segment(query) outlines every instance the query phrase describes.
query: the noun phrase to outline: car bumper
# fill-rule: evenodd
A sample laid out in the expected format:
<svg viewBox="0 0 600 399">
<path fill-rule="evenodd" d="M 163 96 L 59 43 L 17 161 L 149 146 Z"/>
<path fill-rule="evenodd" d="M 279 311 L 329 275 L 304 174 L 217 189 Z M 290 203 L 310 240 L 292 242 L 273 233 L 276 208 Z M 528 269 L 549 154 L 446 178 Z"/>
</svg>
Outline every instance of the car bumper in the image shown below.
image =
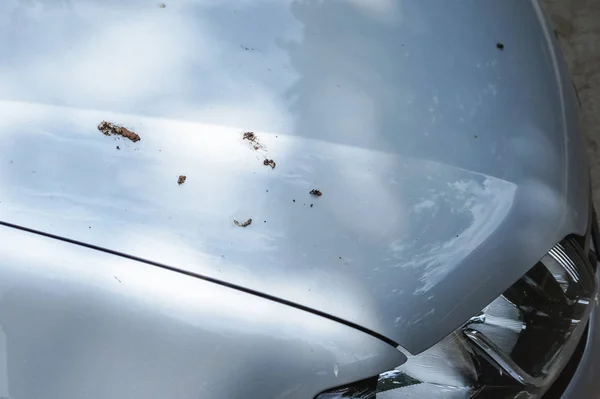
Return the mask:
<svg viewBox="0 0 600 399">
<path fill-rule="evenodd" d="M 597 304 L 591 315 L 585 347 L 583 354 L 569 383 L 561 398 L 564 399 L 591 399 L 600 398 L 600 308 Z M 600 285 L 600 277 L 597 272 L 596 278 Z"/>
</svg>

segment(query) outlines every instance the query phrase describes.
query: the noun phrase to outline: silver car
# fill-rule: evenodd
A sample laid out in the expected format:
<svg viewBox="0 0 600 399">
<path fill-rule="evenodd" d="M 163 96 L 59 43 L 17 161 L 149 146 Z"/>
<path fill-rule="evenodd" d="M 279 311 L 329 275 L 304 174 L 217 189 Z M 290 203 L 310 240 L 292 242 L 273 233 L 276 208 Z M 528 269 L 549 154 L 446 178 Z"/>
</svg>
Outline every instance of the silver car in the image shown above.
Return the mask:
<svg viewBox="0 0 600 399">
<path fill-rule="evenodd" d="M 509 399 L 590 398 L 600 391 L 600 339 L 595 248 L 599 244 L 575 94 L 552 29 L 537 0 L 165 0 L 4 0 L 0 1 L 0 397 L 4 399 L 317 399 L 482 398 Z"/>
</svg>

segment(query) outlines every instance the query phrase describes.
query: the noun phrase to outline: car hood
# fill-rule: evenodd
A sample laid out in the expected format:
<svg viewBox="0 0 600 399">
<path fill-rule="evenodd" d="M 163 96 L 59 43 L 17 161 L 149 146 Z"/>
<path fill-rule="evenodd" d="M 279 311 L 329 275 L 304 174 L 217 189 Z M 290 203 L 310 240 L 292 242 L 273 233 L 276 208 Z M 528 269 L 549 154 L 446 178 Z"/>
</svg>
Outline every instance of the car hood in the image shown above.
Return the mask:
<svg viewBox="0 0 600 399">
<path fill-rule="evenodd" d="M 0 94 L 0 220 L 148 260 L 317 311 L 375 332 L 415 353 L 435 343 L 491 301 L 533 265 L 552 245 L 568 234 L 585 232 L 588 213 L 588 182 L 571 90 L 536 3 L 519 1 L 442 3 L 428 8 L 420 2 L 370 1 L 173 1 L 158 5 L 142 0 L 117 1 L 97 0 L 38 2 L 7 0 L 0 5 Z M 97 127 L 101 120 L 119 124 L 140 135 L 141 141 L 103 135 Z M 179 175 L 188 177 L 180 186 Z"/>
</svg>

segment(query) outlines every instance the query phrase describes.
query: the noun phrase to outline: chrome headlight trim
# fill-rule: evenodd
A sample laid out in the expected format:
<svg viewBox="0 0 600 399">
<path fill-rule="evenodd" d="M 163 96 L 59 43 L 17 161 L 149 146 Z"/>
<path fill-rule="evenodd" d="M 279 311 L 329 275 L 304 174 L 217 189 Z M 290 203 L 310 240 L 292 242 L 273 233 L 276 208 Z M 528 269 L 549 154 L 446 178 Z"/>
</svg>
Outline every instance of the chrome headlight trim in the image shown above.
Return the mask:
<svg viewBox="0 0 600 399">
<path fill-rule="evenodd" d="M 490 394 L 507 399 L 518 398 L 536 399 L 541 397 L 554 381 L 573 353 L 583 334 L 597 295 L 595 269 L 584 249 L 587 239 L 569 236 L 553 247 L 532 269 L 477 315 L 436 345 L 415 356 L 408 356 L 408 361 L 394 370 L 380 375 L 376 389 L 368 391 L 362 390 L 358 396 L 341 388 L 316 398 L 389 399 L 396 399 L 412 397 L 461 399 L 486 397 Z"/>
</svg>

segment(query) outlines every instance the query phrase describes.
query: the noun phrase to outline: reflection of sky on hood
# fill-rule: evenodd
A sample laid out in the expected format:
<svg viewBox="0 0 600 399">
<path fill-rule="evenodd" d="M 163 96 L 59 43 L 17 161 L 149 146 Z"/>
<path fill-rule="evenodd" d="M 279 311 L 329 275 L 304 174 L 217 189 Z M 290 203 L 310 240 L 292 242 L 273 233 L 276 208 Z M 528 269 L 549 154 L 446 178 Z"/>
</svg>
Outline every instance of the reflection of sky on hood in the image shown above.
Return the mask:
<svg viewBox="0 0 600 399">
<path fill-rule="evenodd" d="M 30 1 L 8 0 L 1 5 L 0 36 L 12 39 L 0 42 L 3 60 L 0 66 L 0 88 L 4 99 L 26 100 L 78 107 L 178 118 L 201 119 L 205 122 L 231 125 L 231 121 L 241 118 L 253 128 L 285 128 L 285 121 L 280 117 L 285 113 L 276 97 L 294 81 L 294 74 L 289 67 L 286 54 L 280 50 L 274 40 L 274 32 L 290 32 L 279 39 L 291 40 L 298 31 L 298 25 L 286 10 L 286 2 L 236 2 L 235 6 L 207 1 L 173 1 L 164 9 L 149 1 Z M 267 26 L 251 16 L 268 14 L 270 22 Z M 243 32 L 249 29 L 254 32 L 250 39 Z M 256 51 L 246 51 L 243 47 L 252 48 Z"/>
<path fill-rule="evenodd" d="M 183 397 L 228 398 L 261 397 L 261 392 L 279 393 L 296 385 L 299 397 L 311 397 L 330 386 L 332 379 L 345 384 L 354 381 L 366 372 L 376 374 L 384 367 L 393 368 L 406 359 L 393 348 L 371 336 L 310 313 L 181 274 L 92 250 L 18 231 L 1 226 L 0 240 L 5 245 L 0 253 L 0 374 L 0 394 L 7 398 L 36 397 L 55 399 L 84 396 L 91 399 L 118 397 L 164 398 L 174 394 Z M 268 381 L 257 384 L 267 374 Z M 235 385 L 230 379 L 235 374 Z"/>
<path fill-rule="evenodd" d="M 555 76 L 545 58 L 530 56 L 543 50 L 529 8 L 515 16 L 515 3 L 457 3 L 425 8 L 418 3 L 387 0 L 227 0 L 171 0 L 165 9 L 145 0 L 6 0 L 0 3 L 0 116 L 0 218 L 257 289 L 339 316 L 400 340 L 419 341 L 407 328 L 420 320 L 432 328 L 444 314 L 456 311 L 453 300 L 478 281 L 483 284 L 505 271 L 508 279 L 518 276 L 565 230 L 574 231 L 563 179 L 564 153 L 556 139 L 560 116 L 553 101 L 554 89 L 544 78 Z M 95 128 L 102 119 L 126 125 L 143 136 L 137 144 L 105 138 Z M 256 132 L 266 149 L 254 152 L 239 136 L 248 129 Z M 492 261 L 494 272 L 485 274 L 481 265 L 502 255 L 512 260 L 505 270 Z M 500 31 L 508 44 L 520 43 L 501 55 L 494 46 Z M 474 288 L 476 300 L 487 299 L 494 291 Z M 232 221 L 254 219 L 249 229 L 237 228 Z M 265 157 L 276 160 L 274 171 L 261 165 Z M 324 191 L 318 200 L 307 194 L 314 187 Z M 180 173 L 189 176 L 184 186 L 174 183 Z M 472 19 L 457 24 L 467 7 Z M 496 25 L 483 18 L 493 11 Z M 534 206 L 542 195 L 545 207 Z M 520 249 L 506 256 L 506 247 Z M 466 286 L 457 276 L 466 275 Z"/>
<path fill-rule="evenodd" d="M 497 180 L 486 178 L 481 181 L 474 180 L 449 183 L 447 190 L 436 193 L 414 206 L 418 210 L 414 214 L 414 225 L 420 226 L 418 231 L 411 235 L 412 240 L 405 246 L 396 242 L 391 244 L 390 249 L 397 259 L 399 267 L 417 268 L 425 271 L 420 279 L 422 285 L 415 287 L 415 294 L 424 294 L 437 285 L 454 266 L 458 262 L 460 262 L 490 236 L 506 218 L 513 204 L 516 186 Z M 464 220 L 446 229 L 435 222 L 437 220 Z M 454 229 L 463 224 L 469 225 L 465 230 Z"/>
</svg>

